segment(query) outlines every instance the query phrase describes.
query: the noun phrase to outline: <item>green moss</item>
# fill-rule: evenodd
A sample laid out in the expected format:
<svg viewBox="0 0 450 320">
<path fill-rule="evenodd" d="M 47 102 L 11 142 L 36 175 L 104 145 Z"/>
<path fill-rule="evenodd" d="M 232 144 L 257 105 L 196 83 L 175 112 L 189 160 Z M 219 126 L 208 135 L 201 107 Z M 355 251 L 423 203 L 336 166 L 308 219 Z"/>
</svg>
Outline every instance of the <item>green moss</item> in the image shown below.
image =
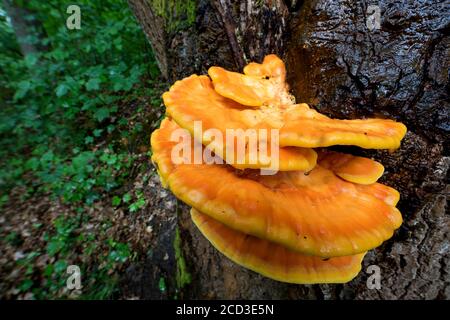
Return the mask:
<svg viewBox="0 0 450 320">
<path fill-rule="evenodd" d="M 160 277 L 159 282 L 159 289 L 161 292 L 165 292 L 166 290 L 166 286 L 165 279 L 162 277 Z"/>
<path fill-rule="evenodd" d="M 196 0 L 148 0 L 152 8 L 156 14 L 164 19 L 167 31 L 170 32 L 178 31 L 178 30 L 190 27 L 195 22 L 197 2 Z"/>
<path fill-rule="evenodd" d="M 174 242 L 174 246 L 176 262 L 176 278 L 177 288 L 181 289 L 183 287 L 191 282 L 191 276 L 187 269 L 186 263 L 182 252 L 182 242 L 180 234 L 178 227 L 176 230 Z"/>
</svg>

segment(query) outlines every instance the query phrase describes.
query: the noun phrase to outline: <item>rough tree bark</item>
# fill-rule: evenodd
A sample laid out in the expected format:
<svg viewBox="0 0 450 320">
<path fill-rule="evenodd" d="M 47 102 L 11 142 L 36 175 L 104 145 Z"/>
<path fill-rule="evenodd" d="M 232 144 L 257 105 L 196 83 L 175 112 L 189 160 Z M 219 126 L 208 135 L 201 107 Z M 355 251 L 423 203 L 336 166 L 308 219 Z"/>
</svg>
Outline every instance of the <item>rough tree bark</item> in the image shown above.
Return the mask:
<svg viewBox="0 0 450 320">
<path fill-rule="evenodd" d="M 190 220 L 187 206 L 177 202 L 169 192 L 161 188 L 156 175 L 151 182 L 153 203 L 147 212 L 154 225 L 155 242 L 149 245 L 152 253 L 145 264 L 130 267 L 124 281 L 129 294 L 145 298 L 218 298 L 365 299 L 450 299 L 450 266 L 448 197 L 450 190 L 448 183 L 450 114 L 449 88 L 450 19 L 445 1 L 328 1 L 324 0 L 308 1 L 265 1 L 197 0 L 195 21 L 181 29 L 162 32 L 164 39 L 154 39 L 154 30 L 147 29 L 158 20 L 149 21 L 154 15 L 151 0 L 129 0 L 132 8 L 157 53 L 164 50 L 162 72 L 172 81 L 193 73 L 204 74 L 212 64 L 239 71 L 247 61 L 261 61 L 266 53 L 278 53 L 287 63 L 289 84 L 298 101 L 308 103 L 327 115 L 339 118 L 382 116 L 405 122 L 409 130 L 400 150 L 395 152 L 362 150 L 355 148 L 339 148 L 353 153 L 371 156 L 382 162 L 387 170 L 381 181 L 398 189 L 402 196 L 399 207 L 404 217 L 404 224 L 391 240 L 368 254 L 363 262 L 363 270 L 357 278 L 345 285 L 291 285 L 270 280 L 238 266 L 217 252 L 197 231 Z M 182 250 L 192 282 L 182 286 L 175 275 L 180 272 L 180 252 L 173 246 L 176 230 L 181 232 Z M 366 268 L 375 264 L 381 268 L 381 290 L 368 290 Z M 369 5 L 377 5 L 381 14 L 380 27 L 369 30 L 367 24 Z M 165 278 L 165 286 L 161 288 L 161 278 Z"/>
</svg>

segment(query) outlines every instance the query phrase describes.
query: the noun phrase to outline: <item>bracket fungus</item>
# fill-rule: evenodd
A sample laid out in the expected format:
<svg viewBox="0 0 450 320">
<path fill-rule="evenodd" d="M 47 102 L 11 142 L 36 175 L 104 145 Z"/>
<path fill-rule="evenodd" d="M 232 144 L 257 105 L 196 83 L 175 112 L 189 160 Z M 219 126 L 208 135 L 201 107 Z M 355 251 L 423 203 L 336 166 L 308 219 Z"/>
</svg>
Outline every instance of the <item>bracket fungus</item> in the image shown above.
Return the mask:
<svg viewBox="0 0 450 320">
<path fill-rule="evenodd" d="M 320 156 L 320 163 L 322 167 L 332 170 L 337 175 L 343 179 L 352 182 L 360 184 L 373 184 L 384 174 L 384 168 L 382 164 L 376 161 L 367 158 L 334 152 L 322 152 Z"/>
<path fill-rule="evenodd" d="M 387 119 L 337 120 L 323 115 L 312 109 L 306 104 L 295 104 L 292 99 L 273 99 L 280 96 L 285 96 L 287 92 L 268 94 L 280 87 L 277 78 L 276 85 L 272 84 L 271 79 L 260 78 L 253 75 L 242 75 L 221 69 L 219 74 L 217 67 L 211 67 L 209 73 L 214 81 L 206 76 L 193 75 L 175 83 L 163 96 L 167 112 L 180 126 L 193 132 L 193 121 L 201 120 L 205 128 L 215 128 L 225 133 L 227 129 L 279 129 L 279 143 L 280 147 L 291 146 L 309 148 L 326 147 L 334 145 L 355 145 L 363 148 L 378 149 L 397 149 L 406 132 L 406 128 L 403 124 Z M 227 92 L 227 97 L 245 95 L 253 90 L 255 97 L 259 94 L 262 98 L 258 101 L 262 103 L 258 108 L 247 106 L 236 101 L 222 96 L 214 89 L 218 86 L 222 87 L 220 92 Z M 282 85 L 280 90 L 286 90 L 288 85 Z M 250 90 L 251 83 L 259 84 Z M 228 76 L 217 75 L 225 72 Z M 284 70 L 283 62 L 277 58 L 280 62 Z M 235 98 L 240 101 L 243 99 Z"/>
<path fill-rule="evenodd" d="M 244 106 L 222 96 L 215 91 L 211 81 L 207 76 L 192 75 L 174 84 L 169 91 L 162 94 L 167 113 L 179 126 L 188 130 L 193 136 L 196 132 L 194 123 L 199 120 L 204 133 L 198 139 L 205 145 L 226 160 L 234 157 L 227 154 L 229 150 L 233 151 L 238 135 L 233 140 L 233 146 L 228 145 L 221 139 L 213 139 L 205 132 L 220 132 L 225 138 L 228 132 L 235 130 L 241 133 L 241 137 L 246 133 L 239 130 L 257 129 L 270 129 L 270 126 L 257 126 L 258 119 L 264 115 L 246 110 Z M 295 170 L 310 170 L 316 165 L 317 154 L 312 148 L 279 148 L 279 166 L 282 171 Z M 247 161 L 240 165 L 236 162 L 227 162 L 240 169 L 256 167 Z M 254 126 L 246 125 L 247 122 L 256 124 Z M 258 144 L 265 145 L 266 141 L 260 144 L 258 138 Z M 250 158 L 246 155 L 245 159 Z"/>
<path fill-rule="evenodd" d="M 286 71 L 283 63 L 276 55 L 267 55 L 262 64 L 255 63 L 251 63 L 244 68 L 244 74 L 228 71 L 220 67 L 212 67 L 207 71 L 213 82 L 215 91 L 222 96 L 233 100 L 245 106 L 260 107 L 263 105 L 291 105 L 295 100 L 293 96 L 289 94 L 287 85 L 285 81 Z"/>
<path fill-rule="evenodd" d="M 233 261 L 249 269 L 259 273 L 269 278 L 284 282 L 305 284 L 324 283 L 344 283 L 349 281 L 355 277 L 361 269 L 361 262 L 365 253 L 349 256 L 329 258 L 329 259 L 297 253 L 284 247 L 266 240 L 255 237 L 232 229 L 200 212 L 195 209 L 191 209 L 191 216 L 193 221 L 201 232 L 213 245 L 218 250 Z"/>
<path fill-rule="evenodd" d="M 228 226 L 236 230 L 278 243 L 301 253 L 325 257 L 344 256 L 360 253 L 378 246 L 385 240 L 391 237 L 395 229 L 400 226 L 402 219 L 399 211 L 380 197 L 375 196 L 371 185 L 361 189 L 357 184 L 339 178 L 333 171 L 318 164 L 310 172 L 298 171 L 280 171 L 273 175 L 260 175 L 257 170 L 238 171 L 226 165 L 214 164 L 173 164 L 171 160 L 171 150 L 177 143 L 170 140 L 171 134 L 178 126 L 172 121 L 166 118 L 152 136 L 153 160 L 157 165 L 161 178 L 175 195 L 184 202 Z"/>
<path fill-rule="evenodd" d="M 210 77 L 193 75 L 175 83 L 163 96 L 168 117 L 163 120 L 159 129 L 154 131 L 151 138 L 152 158 L 164 186 L 170 189 L 176 197 L 192 207 L 191 216 L 198 228 L 216 248 L 236 263 L 276 280 L 295 283 L 335 283 L 349 281 L 358 274 L 364 254 L 390 238 L 402 222 L 402 216 L 396 206 L 400 196 L 396 190 L 377 182 L 385 170 L 379 162 L 366 158 L 327 150 L 322 147 L 334 145 L 353 145 L 365 148 L 397 149 L 407 129 L 403 124 L 386 119 L 335 120 L 319 113 L 305 104 L 295 104 L 285 81 L 286 70 L 283 62 L 274 55 L 268 55 L 261 64 L 251 63 L 244 68 L 244 75 L 212 66 L 208 72 Z M 208 129 L 225 136 L 230 128 L 243 134 L 249 129 L 278 130 L 277 143 L 278 171 L 265 175 L 257 169 L 267 168 L 267 162 L 249 161 L 253 156 L 248 140 L 243 139 L 245 147 L 244 161 L 236 162 L 236 146 L 240 137 L 236 134 L 233 139 L 218 142 Z M 195 159 L 197 151 L 225 161 L 209 161 L 203 157 Z M 257 151 L 272 138 L 257 136 Z M 180 161 L 174 161 L 174 150 L 186 152 Z M 189 144 L 186 148 L 179 149 L 179 139 Z M 206 131 L 198 135 L 197 120 Z"/>
</svg>

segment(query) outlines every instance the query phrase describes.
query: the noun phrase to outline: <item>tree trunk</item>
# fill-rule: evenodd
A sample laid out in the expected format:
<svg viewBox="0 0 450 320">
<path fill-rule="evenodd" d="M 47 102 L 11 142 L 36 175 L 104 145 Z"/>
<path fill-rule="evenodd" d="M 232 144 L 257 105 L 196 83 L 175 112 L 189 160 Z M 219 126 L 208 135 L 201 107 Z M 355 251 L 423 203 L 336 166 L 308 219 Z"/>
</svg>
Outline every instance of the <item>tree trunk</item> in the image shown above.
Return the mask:
<svg viewBox="0 0 450 320">
<path fill-rule="evenodd" d="M 11 19 L 11 23 L 19 45 L 22 55 L 25 56 L 43 51 L 45 48 L 39 40 L 43 38 L 43 31 L 40 22 L 36 20 L 28 9 L 22 6 L 19 6 L 16 1 L 10 0 L 3 0 L 4 8 L 7 14 Z"/>
<path fill-rule="evenodd" d="M 365 257 L 362 272 L 352 281 L 343 285 L 293 285 L 273 281 L 234 264 L 214 249 L 192 224 L 186 206 L 176 201 L 168 191 L 162 189 L 156 176 L 151 182 L 153 189 L 153 204 L 148 213 L 154 223 L 157 240 L 151 245 L 152 254 L 145 265 L 131 267 L 124 281 L 129 294 L 145 298 L 226 298 L 361 299 L 450 299 L 450 264 L 449 241 L 450 219 L 448 213 L 448 171 L 450 160 L 448 152 L 450 124 L 449 117 L 449 33 L 450 19 L 444 6 L 433 1 L 410 2 L 380 1 L 264 1 L 198 0 L 195 4 L 195 19 L 190 21 L 187 16 L 177 12 L 165 11 L 154 20 L 156 3 L 178 3 L 173 1 L 129 0 L 131 7 L 138 18 L 158 57 L 162 72 L 171 81 L 182 78 L 193 73 L 204 74 L 210 66 L 215 65 L 238 71 L 249 61 L 260 61 L 267 53 L 276 53 L 287 62 L 288 81 L 298 102 L 306 102 L 326 115 L 338 118 L 383 117 L 392 118 L 407 124 L 408 133 L 400 149 L 394 153 L 346 147 L 337 149 L 373 157 L 387 167 L 381 182 L 399 189 L 402 197 L 399 206 L 405 221 L 394 237 Z M 369 289 L 366 284 L 368 277 L 366 270 L 369 265 L 378 265 L 381 271 L 381 289 Z M 163 41 L 150 26 L 163 19 Z M 168 25 L 169 17 L 176 13 L 180 22 L 175 29 Z M 372 12 L 379 9 L 381 19 L 373 21 Z M 189 284 L 179 280 L 188 273 L 192 276 Z M 178 229 L 181 235 L 181 249 L 175 238 Z"/>
</svg>

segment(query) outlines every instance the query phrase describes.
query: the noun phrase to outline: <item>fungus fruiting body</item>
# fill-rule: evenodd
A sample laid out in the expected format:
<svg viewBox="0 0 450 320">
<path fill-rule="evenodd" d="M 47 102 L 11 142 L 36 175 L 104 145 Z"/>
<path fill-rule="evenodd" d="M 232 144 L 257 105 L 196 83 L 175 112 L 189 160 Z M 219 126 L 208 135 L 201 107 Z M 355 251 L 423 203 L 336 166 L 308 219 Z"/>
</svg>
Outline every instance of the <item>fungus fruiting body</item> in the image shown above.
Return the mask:
<svg viewBox="0 0 450 320">
<path fill-rule="evenodd" d="M 330 169 L 337 175 L 343 179 L 352 182 L 360 184 L 373 184 L 381 177 L 384 172 L 384 168 L 383 165 L 376 161 L 367 158 L 334 152 L 321 152 L 320 163 L 322 167 Z"/>
<path fill-rule="evenodd" d="M 295 283 L 333 283 L 349 281 L 358 273 L 364 254 L 390 238 L 402 222 L 402 217 L 396 206 L 400 194 L 394 189 L 377 182 L 385 170 L 379 162 L 366 158 L 326 150 L 322 147 L 337 145 L 353 145 L 365 148 L 397 149 L 407 129 L 403 124 L 387 119 L 336 120 L 319 113 L 305 104 L 296 104 L 285 81 L 286 70 L 282 61 L 274 55 L 268 55 L 262 63 L 251 63 L 244 68 L 244 74 L 228 71 L 219 67 L 210 67 L 208 76 L 193 75 L 177 82 L 163 96 L 168 116 L 151 136 L 152 157 L 164 186 L 169 188 L 177 197 L 192 207 L 192 219 L 204 235 L 220 251 L 236 263 L 276 280 Z M 235 135 L 233 139 L 220 141 L 211 131 L 225 138 L 230 129 L 245 135 L 248 130 L 277 131 L 277 136 L 256 137 L 256 149 L 252 150 L 248 137 L 239 141 L 240 135 Z M 269 163 L 260 160 L 251 161 L 264 145 L 274 140 L 277 149 L 269 152 Z M 276 172 L 266 175 L 258 170 L 269 166 L 275 153 L 279 165 Z M 236 161 L 236 146 L 241 142 L 245 147 L 241 161 Z M 218 162 L 194 158 L 198 153 L 223 160 Z M 174 161 L 174 150 L 186 152 L 179 161 Z M 188 143 L 188 147 L 179 148 L 179 139 Z M 198 121 L 204 131 L 198 136 Z"/>
<path fill-rule="evenodd" d="M 307 284 L 316 283 L 342 283 L 347 282 L 354 278 L 359 272 L 361 268 L 361 262 L 365 253 L 349 256 L 329 258 L 330 259 L 320 257 L 301 254 L 279 245 L 232 229 L 202 213 L 195 209 L 191 209 L 191 216 L 193 221 L 201 232 L 213 245 L 218 250 L 234 262 L 270 278 L 283 282 Z"/>
<path fill-rule="evenodd" d="M 166 111 L 179 126 L 186 129 L 194 136 L 195 130 L 195 121 L 201 121 L 202 128 L 204 132 L 210 130 L 217 130 L 225 137 L 228 131 L 232 130 L 265 129 L 276 128 L 274 126 L 258 124 L 264 115 L 260 112 L 256 113 L 237 103 L 220 95 L 215 91 L 211 81 L 207 76 L 201 76 L 193 75 L 175 83 L 168 92 L 163 94 L 163 99 L 166 106 Z M 317 156 L 314 150 L 303 148 L 279 148 L 279 165 L 282 170 L 308 170 L 313 168 L 316 163 Z M 207 145 L 217 153 L 222 154 L 224 159 L 231 158 L 226 156 L 227 150 L 232 149 L 223 142 L 220 147 L 206 135 L 202 135 L 200 139 L 203 144 Z M 230 164 L 240 169 L 249 168 L 256 168 L 249 163 L 239 164 L 234 162 Z"/>
<path fill-rule="evenodd" d="M 280 171 L 274 175 L 260 175 L 258 171 L 250 170 L 239 172 L 227 165 L 205 164 L 185 164 L 173 165 L 170 161 L 172 148 L 170 138 L 171 132 L 178 127 L 172 120 L 165 119 L 158 130 L 152 135 L 153 160 L 157 165 L 162 178 L 176 196 L 191 206 L 234 229 L 281 244 L 293 250 L 306 254 L 328 257 L 351 255 L 370 250 L 392 236 L 394 230 L 400 226 L 402 219 L 399 211 L 378 197 L 374 196 L 371 187 L 360 188 L 355 184 L 341 179 L 331 170 L 324 167 L 319 164 L 309 172 L 301 171 Z"/>
<path fill-rule="evenodd" d="M 399 147 L 400 143 L 406 132 L 406 128 L 403 124 L 390 120 L 383 119 L 341 120 L 332 119 L 313 110 L 307 104 L 295 104 L 286 91 L 287 87 L 284 83 L 284 76 L 266 79 L 261 71 L 261 76 L 249 75 L 243 75 L 227 71 L 221 68 L 211 67 L 209 73 L 213 80 L 206 76 L 193 75 L 175 83 L 168 92 L 164 93 L 163 98 L 168 113 L 180 126 L 193 132 L 193 121 L 201 120 L 206 128 L 215 128 L 224 132 L 228 129 L 233 128 L 247 129 L 251 128 L 280 129 L 280 146 L 292 146 L 308 148 L 325 147 L 333 145 L 353 145 L 365 148 L 382 149 L 395 149 Z M 251 103 L 242 104 L 243 100 L 241 96 L 252 95 Z M 281 60 L 272 56 L 270 60 L 278 59 L 278 69 L 285 67 Z M 226 98 L 220 94 L 226 92 Z M 221 88 L 217 93 L 215 87 Z M 282 74 L 286 71 L 277 71 Z"/>
</svg>

